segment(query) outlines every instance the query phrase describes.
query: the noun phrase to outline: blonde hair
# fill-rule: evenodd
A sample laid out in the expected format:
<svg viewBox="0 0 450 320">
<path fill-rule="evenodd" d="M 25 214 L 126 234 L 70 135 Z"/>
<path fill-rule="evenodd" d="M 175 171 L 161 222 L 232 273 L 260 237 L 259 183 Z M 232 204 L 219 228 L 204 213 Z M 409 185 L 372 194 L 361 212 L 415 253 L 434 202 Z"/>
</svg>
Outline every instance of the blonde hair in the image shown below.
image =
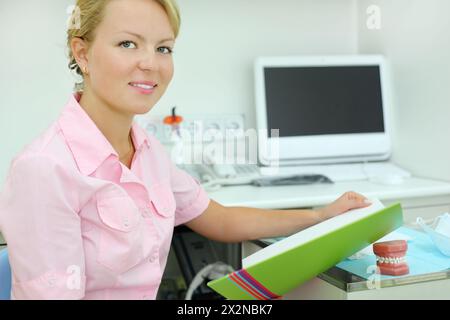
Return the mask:
<svg viewBox="0 0 450 320">
<path fill-rule="evenodd" d="M 83 73 L 73 55 L 71 48 L 71 40 L 74 38 L 81 38 L 88 42 L 92 42 L 95 37 L 95 32 L 98 26 L 102 22 L 105 6 L 112 0 L 77 0 L 69 22 L 69 27 L 67 31 L 67 42 L 69 63 L 68 66 L 70 70 L 75 70 L 75 72 L 83 77 Z M 168 15 L 169 21 L 173 30 L 175 38 L 178 36 L 181 22 L 179 10 L 175 0 L 153 0 L 161 5 Z M 75 91 L 83 90 L 84 85 L 83 81 L 80 83 L 75 83 Z"/>
</svg>

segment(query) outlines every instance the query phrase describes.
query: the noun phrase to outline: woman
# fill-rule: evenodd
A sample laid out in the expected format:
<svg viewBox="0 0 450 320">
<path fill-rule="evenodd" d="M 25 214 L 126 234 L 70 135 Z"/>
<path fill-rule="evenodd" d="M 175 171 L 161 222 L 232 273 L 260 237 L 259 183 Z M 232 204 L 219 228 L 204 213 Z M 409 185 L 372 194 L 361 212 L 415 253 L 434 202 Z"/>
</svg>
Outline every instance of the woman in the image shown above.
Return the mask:
<svg viewBox="0 0 450 320">
<path fill-rule="evenodd" d="M 184 224 L 201 235 L 221 242 L 236 242 L 253 239 L 287 235 L 354 208 L 364 207 L 369 204 L 364 197 L 350 191 L 331 204 L 319 210 L 267 210 L 239 207 L 225 207 L 210 199 L 197 181 L 171 163 L 169 156 L 155 138 L 146 134 L 133 120 L 135 114 L 146 114 L 162 96 L 173 76 L 172 52 L 179 29 L 179 14 L 173 0 L 77 0 L 80 15 L 79 28 L 68 30 L 68 44 L 70 55 L 70 67 L 83 76 L 83 90 L 72 95 L 60 116 L 45 133 L 28 146 L 13 160 L 5 188 L 0 199 L 0 227 L 8 243 L 10 262 L 13 270 L 12 297 L 18 299 L 155 299 L 165 267 L 174 226 Z"/>
</svg>

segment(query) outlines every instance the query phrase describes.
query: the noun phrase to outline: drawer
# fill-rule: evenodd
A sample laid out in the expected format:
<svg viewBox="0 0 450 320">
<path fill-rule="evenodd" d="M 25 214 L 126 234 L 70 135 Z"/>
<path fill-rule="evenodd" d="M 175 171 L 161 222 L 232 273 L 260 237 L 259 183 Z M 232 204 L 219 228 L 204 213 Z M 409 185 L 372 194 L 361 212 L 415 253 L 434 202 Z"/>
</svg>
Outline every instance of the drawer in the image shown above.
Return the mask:
<svg viewBox="0 0 450 320">
<path fill-rule="evenodd" d="M 415 208 L 408 208 L 404 209 L 404 224 L 411 227 L 418 228 L 416 221 L 417 217 L 422 217 L 425 222 L 430 222 L 434 220 L 438 216 L 450 211 L 450 205 L 442 205 L 440 206 L 431 206 Z"/>
</svg>

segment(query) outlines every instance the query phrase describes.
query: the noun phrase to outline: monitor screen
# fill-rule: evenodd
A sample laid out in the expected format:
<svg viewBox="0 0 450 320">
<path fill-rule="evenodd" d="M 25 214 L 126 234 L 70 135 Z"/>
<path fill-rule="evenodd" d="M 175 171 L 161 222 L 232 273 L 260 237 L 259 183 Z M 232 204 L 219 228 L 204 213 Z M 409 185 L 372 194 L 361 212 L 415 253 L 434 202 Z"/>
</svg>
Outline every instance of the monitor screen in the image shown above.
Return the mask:
<svg viewBox="0 0 450 320">
<path fill-rule="evenodd" d="M 305 66 L 275 67 L 265 66 L 264 75 L 267 121 L 267 128 L 280 129 L 279 136 L 284 137 L 313 136 L 338 134 L 376 133 L 385 131 L 384 125 L 381 83 L 379 66 L 374 65 L 358 66 L 347 66 Z"/>
</svg>

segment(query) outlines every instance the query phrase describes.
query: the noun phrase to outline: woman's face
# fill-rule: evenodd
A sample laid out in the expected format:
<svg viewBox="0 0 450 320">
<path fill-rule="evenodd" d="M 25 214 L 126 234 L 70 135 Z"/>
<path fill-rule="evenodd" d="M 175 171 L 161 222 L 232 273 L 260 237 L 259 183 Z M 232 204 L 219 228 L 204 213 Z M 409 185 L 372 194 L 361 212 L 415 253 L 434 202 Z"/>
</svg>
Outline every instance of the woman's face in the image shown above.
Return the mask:
<svg viewBox="0 0 450 320">
<path fill-rule="evenodd" d="M 147 113 L 162 96 L 173 76 L 173 61 L 171 52 L 175 43 L 174 34 L 167 15 L 163 8 L 156 2 L 152 0 L 113 0 L 106 6 L 103 19 L 96 30 L 93 41 L 88 52 L 88 64 L 89 76 L 85 78 L 85 83 L 96 95 L 112 108 L 119 112 L 132 115 Z"/>
</svg>

